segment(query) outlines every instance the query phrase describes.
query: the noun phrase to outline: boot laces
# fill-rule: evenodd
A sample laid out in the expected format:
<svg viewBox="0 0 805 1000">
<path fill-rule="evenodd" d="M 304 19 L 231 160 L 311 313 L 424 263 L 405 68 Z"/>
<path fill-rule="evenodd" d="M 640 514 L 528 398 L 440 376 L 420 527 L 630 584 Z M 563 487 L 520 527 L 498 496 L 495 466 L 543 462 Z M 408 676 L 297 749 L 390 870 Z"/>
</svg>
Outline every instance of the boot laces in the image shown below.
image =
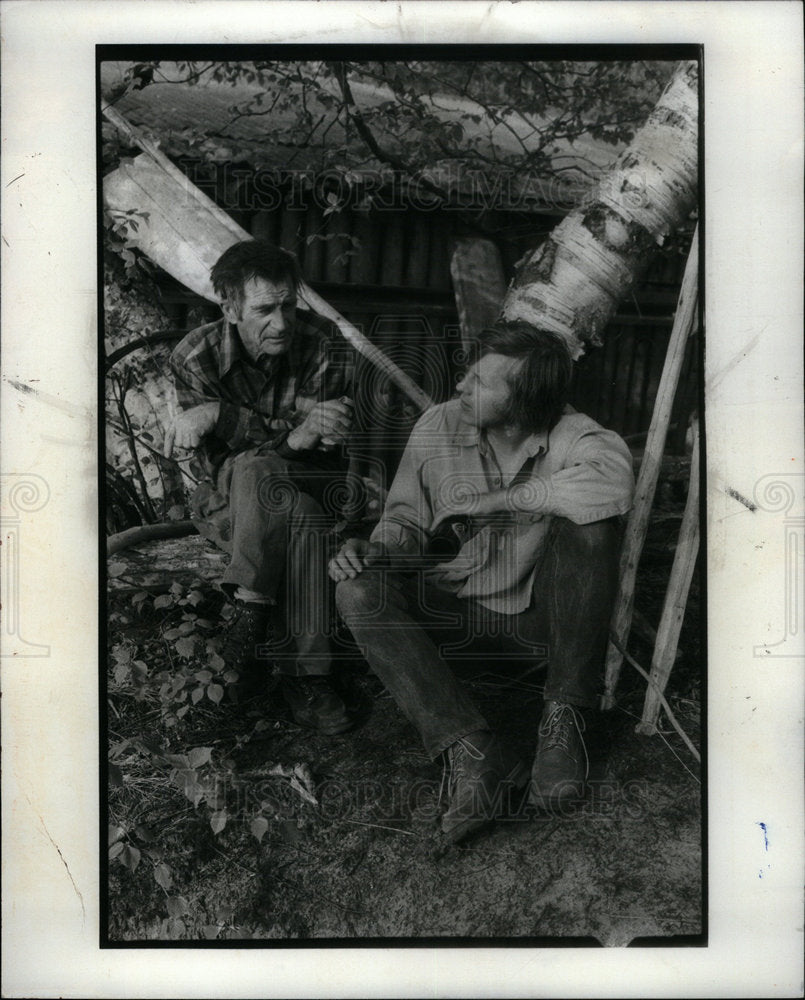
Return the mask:
<svg viewBox="0 0 805 1000">
<path fill-rule="evenodd" d="M 453 795 L 458 784 L 464 775 L 467 761 L 470 757 L 476 760 L 483 760 L 486 756 L 466 737 L 462 737 L 445 750 L 444 757 L 444 763 L 437 805 L 440 806 L 446 789 L 448 794 L 448 801 L 452 800 Z"/>
<path fill-rule="evenodd" d="M 571 740 L 575 730 L 584 754 L 585 762 L 585 779 L 589 774 L 589 760 L 583 735 L 586 725 L 583 716 L 572 705 L 559 703 L 555 705 L 545 720 L 541 722 L 538 732 L 540 737 L 544 737 L 543 749 L 548 750 L 557 749 L 571 756 Z"/>
</svg>

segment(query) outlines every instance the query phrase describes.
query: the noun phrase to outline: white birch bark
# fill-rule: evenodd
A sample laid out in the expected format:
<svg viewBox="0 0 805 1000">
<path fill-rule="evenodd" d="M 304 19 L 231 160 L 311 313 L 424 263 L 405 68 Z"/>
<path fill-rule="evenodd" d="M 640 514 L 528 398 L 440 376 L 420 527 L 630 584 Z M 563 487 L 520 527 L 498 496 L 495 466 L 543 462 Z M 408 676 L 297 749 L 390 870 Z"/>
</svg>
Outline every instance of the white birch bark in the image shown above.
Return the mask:
<svg viewBox="0 0 805 1000">
<path fill-rule="evenodd" d="M 539 248 L 522 259 L 502 305 L 503 319 L 523 321 L 564 336 L 575 360 L 584 352 L 586 344 L 599 345 L 603 331 L 620 301 L 636 282 L 655 249 L 686 219 L 696 204 L 698 157 L 698 77 L 696 61 L 680 62 L 648 120 L 593 191 L 587 203 L 569 213 Z"/>
</svg>

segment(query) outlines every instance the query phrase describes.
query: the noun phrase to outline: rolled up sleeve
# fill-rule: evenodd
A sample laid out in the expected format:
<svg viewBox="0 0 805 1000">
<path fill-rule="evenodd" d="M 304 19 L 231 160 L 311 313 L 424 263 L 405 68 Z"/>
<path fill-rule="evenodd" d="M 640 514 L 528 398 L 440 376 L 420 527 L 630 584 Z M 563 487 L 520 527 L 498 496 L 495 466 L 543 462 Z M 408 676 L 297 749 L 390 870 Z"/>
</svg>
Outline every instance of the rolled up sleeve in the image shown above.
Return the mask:
<svg viewBox="0 0 805 1000">
<path fill-rule="evenodd" d="M 544 491 L 543 512 L 566 518 L 577 524 L 586 524 L 627 513 L 632 506 L 635 487 L 632 456 L 627 446 L 617 434 L 602 428 L 581 433 L 573 442 L 568 450 L 563 467 L 543 479 Z"/>
</svg>

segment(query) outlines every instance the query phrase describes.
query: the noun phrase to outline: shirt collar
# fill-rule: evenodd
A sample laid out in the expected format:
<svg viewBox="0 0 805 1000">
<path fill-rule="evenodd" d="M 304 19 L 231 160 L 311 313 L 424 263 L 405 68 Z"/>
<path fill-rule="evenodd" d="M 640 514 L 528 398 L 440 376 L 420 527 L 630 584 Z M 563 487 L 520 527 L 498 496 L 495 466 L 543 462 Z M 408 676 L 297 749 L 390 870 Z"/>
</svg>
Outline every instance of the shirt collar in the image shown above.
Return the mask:
<svg viewBox="0 0 805 1000">
<path fill-rule="evenodd" d="M 243 360 L 243 355 L 240 341 L 235 328 L 225 317 L 223 322 L 219 360 L 219 376 L 224 377 L 234 364 Z"/>
<path fill-rule="evenodd" d="M 489 451 L 487 436 L 478 428 L 469 425 L 465 425 L 456 429 L 452 442 L 462 447 L 476 447 L 481 455 L 485 457 Z M 541 453 L 547 452 L 549 444 L 549 432 L 541 432 L 530 435 L 524 443 L 524 452 L 527 457 L 531 458 Z"/>
</svg>

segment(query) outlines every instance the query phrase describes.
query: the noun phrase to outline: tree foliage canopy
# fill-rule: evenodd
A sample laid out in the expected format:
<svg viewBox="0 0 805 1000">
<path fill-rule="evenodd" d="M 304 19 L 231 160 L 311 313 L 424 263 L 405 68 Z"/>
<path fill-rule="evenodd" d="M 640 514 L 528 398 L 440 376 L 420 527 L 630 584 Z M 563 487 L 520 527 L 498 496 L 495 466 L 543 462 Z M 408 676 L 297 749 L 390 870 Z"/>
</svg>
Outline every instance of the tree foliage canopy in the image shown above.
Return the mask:
<svg viewBox="0 0 805 1000">
<path fill-rule="evenodd" d="M 154 129 L 173 154 L 287 169 L 333 170 L 346 174 L 380 168 L 401 179 L 417 182 L 440 200 L 448 196 L 444 179 L 471 171 L 522 178 L 568 175 L 588 184 L 632 135 L 653 105 L 669 76 L 672 63 L 636 61 L 356 61 L 316 61 L 190 62 L 151 62 L 122 66 L 115 80 L 109 76 L 104 97 L 123 109 L 158 101 L 175 102 L 179 91 L 194 90 L 200 111 L 190 122 L 155 116 Z"/>
</svg>

